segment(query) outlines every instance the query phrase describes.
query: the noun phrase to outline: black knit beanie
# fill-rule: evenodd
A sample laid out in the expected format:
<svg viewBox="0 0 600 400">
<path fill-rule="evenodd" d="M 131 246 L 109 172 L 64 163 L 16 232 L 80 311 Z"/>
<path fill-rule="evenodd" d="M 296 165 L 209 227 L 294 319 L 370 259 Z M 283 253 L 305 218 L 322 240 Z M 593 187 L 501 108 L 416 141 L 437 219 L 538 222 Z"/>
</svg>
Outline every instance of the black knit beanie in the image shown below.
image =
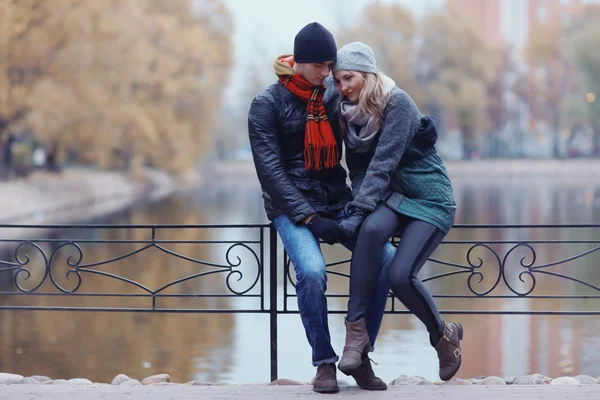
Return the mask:
<svg viewBox="0 0 600 400">
<path fill-rule="evenodd" d="M 337 47 L 333 35 L 319 23 L 313 22 L 301 29 L 295 37 L 294 46 L 294 61 L 298 63 L 318 63 L 337 60 Z"/>
</svg>

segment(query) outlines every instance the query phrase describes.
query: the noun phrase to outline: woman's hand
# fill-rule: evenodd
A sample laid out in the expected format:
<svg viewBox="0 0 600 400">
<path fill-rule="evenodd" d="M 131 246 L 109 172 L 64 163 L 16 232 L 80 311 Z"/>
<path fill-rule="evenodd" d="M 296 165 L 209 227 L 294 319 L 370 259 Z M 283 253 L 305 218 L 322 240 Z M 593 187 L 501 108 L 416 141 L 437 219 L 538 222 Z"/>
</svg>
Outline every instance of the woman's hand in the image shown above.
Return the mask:
<svg viewBox="0 0 600 400">
<path fill-rule="evenodd" d="M 346 218 L 339 224 L 344 228 L 352 239 L 358 232 L 362 224 L 368 213 L 367 211 L 361 208 L 355 207 L 349 207 L 350 203 L 345 207 Z"/>
</svg>

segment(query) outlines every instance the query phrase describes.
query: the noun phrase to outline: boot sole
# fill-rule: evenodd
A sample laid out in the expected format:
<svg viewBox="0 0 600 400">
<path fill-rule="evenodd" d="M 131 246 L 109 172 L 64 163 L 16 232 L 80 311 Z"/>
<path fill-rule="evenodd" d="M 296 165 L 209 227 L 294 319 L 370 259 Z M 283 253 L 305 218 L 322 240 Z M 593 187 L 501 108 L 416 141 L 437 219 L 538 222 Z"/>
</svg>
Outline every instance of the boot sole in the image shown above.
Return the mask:
<svg viewBox="0 0 600 400">
<path fill-rule="evenodd" d="M 387 386 L 383 387 L 371 387 L 358 385 L 361 389 L 371 391 L 383 391 L 388 389 L 388 387 Z"/>
<path fill-rule="evenodd" d="M 312 390 L 315 392 L 323 394 L 329 394 L 338 393 L 339 391 L 339 386 L 334 387 L 336 388 L 313 388 Z"/>
<path fill-rule="evenodd" d="M 348 376 L 352 376 L 352 373 L 356 370 L 362 366 L 362 362 L 355 367 L 351 368 L 345 368 L 343 369 L 338 366 L 338 369 L 343 373 Z"/>
<path fill-rule="evenodd" d="M 360 384 L 358 379 L 355 378 L 354 373 L 360 368 L 362 364 L 358 367 L 347 371 L 347 372 L 341 369 L 339 370 L 342 372 L 346 375 L 354 378 L 357 384 L 360 388 L 364 390 L 375 391 L 380 391 L 387 390 L 387 384 L 385 387 L 381 387 L 362 385 Z"/>
<path fill-rule="evenodd" d="M 360 384 L 358 379 L 355 378 L 354 373 L 355 371 L 359 369 L 360 368 L 356 368 L 348 372 L 341 371 L 348 376 L 350 376 L 355 379 L 356 382 L 359 387 L 364 390 L 374 391 L 378 391 L 387 390 L 387 385 L 384 387 L 377 387 L 373 386 L 363 385 Z"/>
</svg>

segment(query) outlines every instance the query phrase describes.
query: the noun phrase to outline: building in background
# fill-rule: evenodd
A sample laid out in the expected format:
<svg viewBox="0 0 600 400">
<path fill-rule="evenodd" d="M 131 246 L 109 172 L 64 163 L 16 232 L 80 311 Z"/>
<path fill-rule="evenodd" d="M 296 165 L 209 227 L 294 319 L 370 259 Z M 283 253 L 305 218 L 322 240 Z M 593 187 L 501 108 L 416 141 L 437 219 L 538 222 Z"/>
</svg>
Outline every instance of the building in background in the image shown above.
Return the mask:
<svg viewBox="0 0 600 400">
<path fill-rule="evenodd" d="M 511 116 L 499 132 L 493 133 L 498 136 L 496 142 L 513 143 L 518 147 L 514 149 L 508 149 L 509 154 L 514 150 L 525 154 L 512 154 L 516 156 L 558 156 L 567 138 L 559 136 L 563 127 L 556 126 L 556 111 L 559 107 L 555 104 L 554 109 L 544 102 L 542 91 L 546 89 L 561 93 L 567 93 L 575 89 L 577 84 L 575 74 L 568 70 L 568 66 L 559 61 L 542 65 L 528 62 L 526 55 L 527 47 L 531 40 L 543 27 L 566 25 L 587 5 L 600 4 L 600 0 L 446 0 L 446 9 L 468 24 L 490 47 L 507 52 L 515 70 L 503 76 L 503 90 L 490 95 L 502 97 L 490 101 L 502 101 Z M 526 89 L 515 84 L 520 73 L 525 76 Z M 527 100 L 515 92 L 523 89 L 527 90 Z M 560 77 L 559 81 L 551 77 Z M 548 84 L 554 87 L 547 88 Z"/>
</svg>

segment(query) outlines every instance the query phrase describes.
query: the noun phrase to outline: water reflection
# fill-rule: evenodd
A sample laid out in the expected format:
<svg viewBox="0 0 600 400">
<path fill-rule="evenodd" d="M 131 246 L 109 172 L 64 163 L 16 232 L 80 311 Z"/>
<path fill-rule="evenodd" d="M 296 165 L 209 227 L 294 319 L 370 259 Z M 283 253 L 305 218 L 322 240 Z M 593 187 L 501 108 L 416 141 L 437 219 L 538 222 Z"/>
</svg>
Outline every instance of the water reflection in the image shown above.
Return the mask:
<svg viewBox="0 0 600 400">
<path fill-rule="evenodd" d="M 99 381 L 110 381 L 118 372 L 141 378 L 154 373 L 167 372 L 178 382 L 193 380 L 235 383 L 262 382 L 269 380 L 269 341 L 268 316 L 248 314 L 168 314 L 53 312 L 4 312 L 0 313 L 3 340 L 0 349 L 0 370 L 26 375 L 43 374 L 58 378 L 86 377 Z M 597 318 L 581 316 L 460 315 L 448 317 L 462 322 L 465 327 L 464 360 L 459 376 L 499 375 L 506 376 L 538 372 L 553 376 L 582 373 L 597 374 L 600 363 L 596 333 L 599 328 Z M 457 223 L 500 224 L 600 223 L 600 205 L 595 195 L 599 186 L 592 183 L 551 182 L 545 181 L 493 182 L 454 181 L 458 208 Z M 254 183 L 209 186 L 195 193 L 176 195 L 157 204 L 143 204 L 101 221 L 111 224 L 208 224 L 261 223 L 266 221 L 258 188 Z M 387 315 L 373 357 L 378 362 L 377 370 L 387 382 L 402 374 L 418 375 L 437 381 L 437 360 L 423 325 L 411 315 Z M 101 268 L 155 288 L 202 270 L 199 265 L 178 259 L 154 249 Z M 310 350 L 298 315 L 279 317 L 279 358 L 280 376 L 309 382 L 315 372 L 310 363 Z M 506 299 L 489 297 L 477 299 L 438 299 L 441 309 L 527 310 L 597 309 L 597 299 Z M 598 232 L 592 230 L 512 229 L 454 229 L 447 241 L 504 240 L 598 240 Z M 489 249 L 476 247 L 471 254 L 471 263 L 481 262 L 482 280 L 472 279 L 472 287 L 480 293 L 494 286 L 499 276 L 499 263 L 515 244 L 491 244 Z M 580 254 L 597 246 L 593 244 L 555 244 L 534 244 L 536 266 L 548 264 Z M 535 273 L 536 294 L 599 294 L 595 290 L 576 282 Z M 515 250 L 507 259 L 507 282 L 518 292 L 527 292 L 534 284 L 530 276 L 520 276 L 522 259 L 527 263 L 533 260 L 531 250 L 523 247 Z M 178 240 L 239 240 L 254 235 L 242 230 L 168 230 L 163 237 Z M 231 308 L 256 307 L 255 299 L 219 297 L 208 299 L 170 299 L 168 305 L 175 307 Z M 568 263 L 547 268 L 552 271 L 599 285 L 593 254 Z M 202 246 L 186 244 L 169 244 L 169 250 L 198 259 L 224 263 L 224 255 L 229 245 Z M 216 275 L 186 282 L 171 289 L 177 293 L 228 293 L 223 275 Z M 468 286 L 468 273 L 426 282 L 434 293 L 472 294 Z M 107 246 L 84 246 L 87 262 L 110 259 L 138 249 L 133 243 Z M 468 266 L 467 253 L 472 244 L 445 244 L 437 250 L 432 258 L 464 266 Z M 129 285 L 102 277 L 86 276 L 82 289 L 89 288 L 99 292 L 137 292 Z M 77 231 L 80 237 L 134 240 L 147 239 L 147 231 Z M 331 315 L 330 322 L 332 339 L 336 350 L 341 353 L 344 337 L 343 315 Z M 328 262 L 348 258 L 350 253 L 339 246 L 325 246 L 324 251 Z M 348 281 L 341 277 L 331 276 L 328 285 L 330 294 L 346 294 Z M 103 300 L 105 306 L 133 307 L 148 299 L 112 298 Z M 422 277 L 446 273 L 457 268 L 430 262 L 423 268 Z M 66 255 L 62 255 L 60 283 L 72 288 L 73 282 L 66 280 Z M 330 299 L 330 309 L 344 309 L 347 298 Z M 502 280 L 494 291 L 495 295 L 512 295 Z M 42 300 L 34 297 L 17 301 L 41 305 Z M 11 282 L 0 274 L 0 285 L 5 291 Z M 12 259 L 15 255 L 5 248 L 2 260 Z M 252 276 L 248 261 L 243 262 L 247 278 Z M 81 301 L 98 304 L 98 299 L 77 298 Z M 341 265 L 335 271 L 348 272 L 348 265 Z M 295 298 L 288 303 L 289 308 L 296 309 Z M 53 232 L 54 237 L 62 237 L 65 232 Z"/>
</svg>

